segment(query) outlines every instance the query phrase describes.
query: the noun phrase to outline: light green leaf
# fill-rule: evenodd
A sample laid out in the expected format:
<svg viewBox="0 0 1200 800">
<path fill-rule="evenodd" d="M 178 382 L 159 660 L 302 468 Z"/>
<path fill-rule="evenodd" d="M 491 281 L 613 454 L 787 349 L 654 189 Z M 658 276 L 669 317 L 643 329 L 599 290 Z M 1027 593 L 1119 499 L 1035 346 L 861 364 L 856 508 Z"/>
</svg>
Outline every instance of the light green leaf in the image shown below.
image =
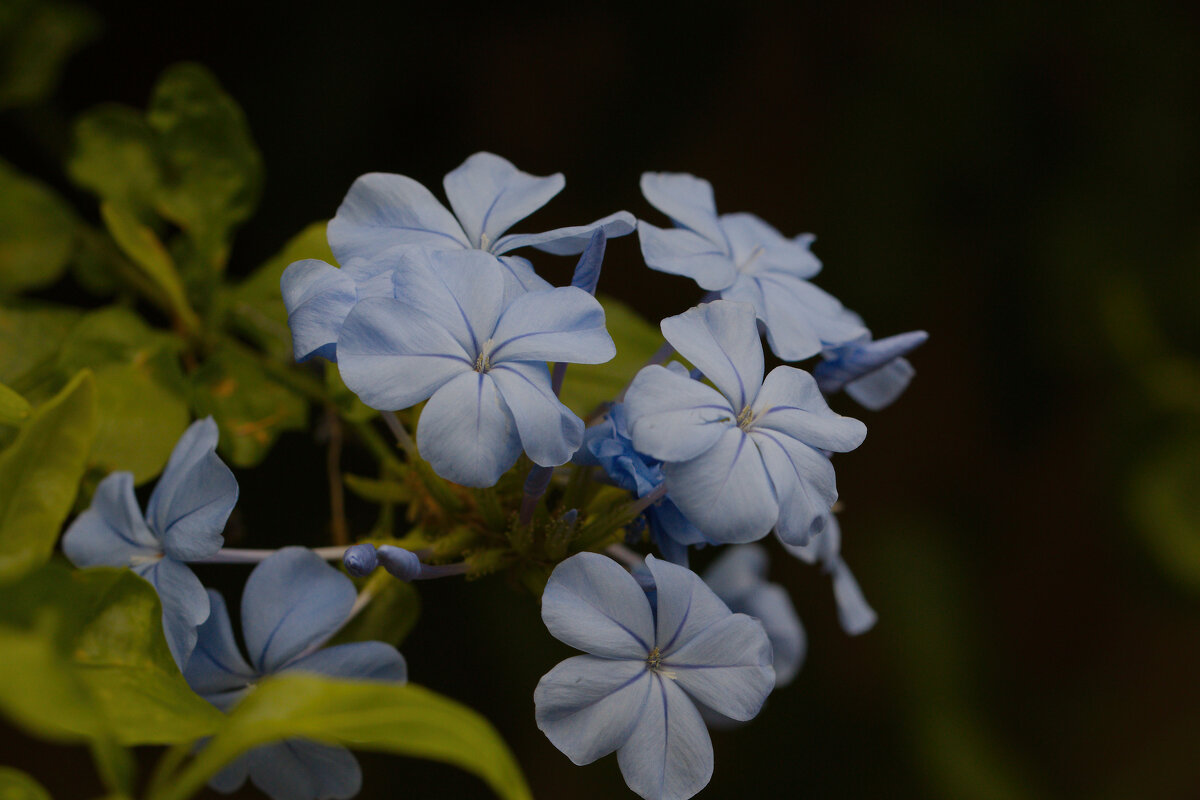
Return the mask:
<svg viewBox="0 0 1200 800">
<path fill-rule="evenodd" d="M 70 208 L 53 192 L 42 184 L 20 174 L 5 162 L 0 161 L 0 292 L 15 292 L 49 286 L 61 276 L 75 248 L 76 223 Z"/>
<path fill-rule="evenodd" d="M 0 383 L 0 424 L 18 425 L 24 422 L 31 412 L 31 406 L 23 397 L 2 383 Z"/>
<path fill-rule="evenodd" d="M 363 590 L 371 594 L 373 599 L 338 632 L 330 644 L 363 641 L 382 641 L 398 647 L 416 624 L 420 611 L 420 598 L 417 589 L 410 583 L 398 580 L 383 570 L 378 570 L 367 582 Z"/>
<path fill-rule="evenodd" d="M 44 562 L 52 551 L 62 524 L 72 507 L 97 428 L 97 416 L 94 380 L 90 372 L 82 371 L 58 395 L 33 413 L 11 446 L 0 455 L 0 580 L 15 577 Z"/>
<path fill-rule="evenodd" d="M 190 423 L 190 412 L 186 401 L 154 379 L 145 364 L 115 364 L 96 368 L 95 375 L 99 422 L 90 462 L 106 471 L 125 470 L 133 473 L 136 485 L 157 476 L 166 464 L 175 445 Z"/>
<path fill-rule="evenodd" d="M 58 357 L 58 368 L 72 374 L 82 368 L 93 368 L 107 364 L 144 364 L 161 352 L 179 353 L 184 342 L 176 335 L 150 327 L 136 312 L 120 306 L 111 306 L 87 313 L 81 318 L 62 342 Z"/>
<path fill-rule="evenodd" d="M 164 246 L 152 229 L 141 223 L 135 215 L 125 207 L 110 201 L 104 201 L 100 207 L 101 215 L 108 230 L 120 248 L 154 283 L 165 295 L 173 312 L 188 330 L 196 330 L 200 324 L 190 305 L 174 262 Z"/>
<path fill-rule="evenodd" d="M 607 328 L 616 345 L 616 356 L 607 363 L 595 365 L 569 364 L 561 394 L 561 401 L 581 417 L 589 414 L 601 403 L 614 399 L 663 343 L 663 338 L 659 330 L 643 319 L 628 306 L 612 298 L 601 295 L 597 297 L 605 311 Z"/>
<path fill-rule="evenodd" d="M 10 767 L 0 766 L 0 800 L 51 800 L 51 796 L 43 786 L 30 776 L 25 773 Z"/>
<path fill-rule="evenodd" d="M 44 101 L 54 90 L 66 61 L 77 50 L 96 36 L 100 26 L 97 14 L 86 8 L 72 3 L 36 2 L 29 0 L 7 0 L 0 11 L 0 109 L 31 105 Z"/>
<path fill-rule="evenodd" d="M 273 355 L 282 359 L 292 360 L 291 336 L 280 288 L 281 276 L 286 267 L 297 260 L 313 258 L 335 263 L 326 239 L 326 222 L 318 222 L 310 225 L 286 243 L 284 248 L 228 293 L 227 306 L 236 327 Z"/>
<path fill-rule="evenodd" d="M 78 310 L 45 306 L 41 307 L 0 308 L 0 380 L 33 401 L 31 390 L 54 372 L 55 357 L 67 334 L 80 317 Z"/>
<path fill-rule="evenodd" d="M 92 191 L 101 198 L 131 210 L 141 222 L 150 222 L 152 218 L 150 211 L 161 179 L 160 159 L 156 137 L 140 111 L 116 104 L 105 104 L 90 110 L 77 119 L 74 128 L 74 149 L 67 163 L 68 174 L 79 185 Z"/>
<path fill-rule="evenodd" d="M 55 645 L 56 614 L 45 612 L 32 630 L 19 630 L 0 625 L 0 651 L 5 655 L 0 660 L 0 708 L 8 718 L 21 727 L 40 737 L 60 741 L 76 741 L 103 735 L 103 722 L 88 691 Z"/>
<path fill-rule="evenodd" d="M 221 768 L 249 749 L 283 739 L 295 737 L 442 761 L 474 773 L 506 800 L 527 800 L 532 796 L 512 755 L 492 725 L 473 710 L 419 686 L 342 681 L 311 675 L 291 674 L 265 679 L 244 699 L 193 762 L 152 800 L 183 800 L 196 791 Z"/>
<path fill-rule="evenodd" d="M 197 416 L 213 415 L 221 430 L 220 451 L 235 466 L 252 467 L 264 458 L 277 437 L 285 430 L 303 429 L 307 426 L 308 402 L 267 376 L 251 357 L 229 346 L 217 351 L 193 374 L 194 404 Z"/>
</svg>

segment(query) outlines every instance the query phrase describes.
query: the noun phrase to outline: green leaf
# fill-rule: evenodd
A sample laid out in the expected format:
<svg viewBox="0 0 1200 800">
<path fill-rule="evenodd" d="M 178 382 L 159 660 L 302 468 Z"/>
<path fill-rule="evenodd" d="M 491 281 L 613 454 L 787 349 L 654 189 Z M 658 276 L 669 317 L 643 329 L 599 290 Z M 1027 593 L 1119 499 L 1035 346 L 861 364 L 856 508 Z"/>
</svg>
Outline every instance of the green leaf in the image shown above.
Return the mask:
<svg viewBox="0 0 1200 800">
<path fill-rule="evenodd" d="M 51 800 L 51 796 L 43 786 L 30 776 L 25 773 L 10 767 L 0 766 L 0 800 Z"/>
<path fill-rule="evenodd" d="M 55 617 L 47 612 L 32 631 L 23 631 L 0 626 L 0 651 L 5 655 L 0 660 L 0 708 L 11 721 L 40 737 L 60 741 L 76 741 L 102 735 L 103 724 L 90 694 L 55 647 Z"/>
<path fill-rule="evenodd" d="M 1129 484 L 1127 503 L 1131 523 L 1163 570 L 1187 589 L 1200 592 L 1200 435 L 1175 437 L 1169 445 L 1161 448 L 1139 467 Z"/>
<path fill-rule="evenodd" d="M 76 223 L 70 208 L 57 195 L 44 185 L 20 174 L 5 162 L 0 161 L 0 292 L 15 292 L 48 286 L 56 282 L 63 272 L 75 248 Z"/>
<path fill-rule="evenodd" d="M 106 200 L 100 207 L 101 215 L 108 230 L 121 249 L 165 295 L 175 316 L 190 332 L 199 328 L 199 322 L 188 301 L 181 278 L 169 253 L 151 228 L 141 223 L 135 215 L 125 207 Z"/>
<path fill-rule="evenodd" d="M 72 507 L 97 428 L 97 418 L 94 380 L 90 372 L 84 371 L 78 374 L 58 395 L 33 413 L 13 444 L 0 455 L 0 580 L 12 578 L 45 561 L 52 551 L 62 524 Z"/>
<path fill-rule="evenodd" d="M 228 346 L 215 352 L 202 367 L 193 374 L 194 404 L 197 416 L 213 415 L 221 430 L 220 452 L 236 466 L 250 467 L 263 459 L 278 436 L 285 430 L 302 429 L 307 427 L 308 405 L 306 400 L 264 374 L 257 362 L 237 349 Z"/>
<path fill-rule="evenodd" d="M 74 149 L 67 163 L 68 174 L 79 185 L 90 190 L 103 199 L 129 209 L 144 223 L 152 220 L 151 209 L 162 177 L 156 135 L 139 110 L 115 104 L 105 104 L 90 110 L 77 119 L 74 126 Z"/>
<path fill-rule="evenodd" d="M 23 397 L 2 383 L 0 383 L 0 424 L 21 425 L 31 412 L 31 406 Z"/>
<path fill-rule="evenodd" d="M 605 310 L 607 328 L 616 345 L 616 356 L 609 362 L 597 365 L 570 365 L 567 370 L 561 393 L 561 401 L 581 417 L 589 414 L 600 404 L 614 399 L 663 343 L 663 338 L 659 330 L 647 322 L 628 306 L 612 298 L 599 295 L 598 299 Z"/>
<path fill-rule="evenodd" d="M 265 679 L 236 707 L 214 737 L 189 766 L 161 792 L 150 796 L 155 800 L 183 800 L 196 791 L 221 768 L 249 749 L 283 739 L 295 737 L 442 761 L 470 771 L 486 782 L 499 796 L 508 800 L 526 800 L 532 797 L 514 757 L 490 723 L 469 708 L 419 686 L 341 681 L 312 675 L 290 674 Z"/>
<path fill-rule="evenodd" d="M 237 329 L 251 338 L 269 353 L 281 359 L 292 360 L 292 339 L 280 288 L 281 276 L 286 267 L 295 261 L 312 258 L 335 263 L 326 239 L 326 222 L 317 222 L 310 225 L 286 243 L 284 248 L 228 293 L 227 306 Z"/>
<path fill-rule="evenodd" d="M 0 380 L 33 402 L 48 397 L 56 386 L 42 394 L 34 390 L 57 378 L 55 359 L 65 337 L 80 317 L 78 310 L 49 306 L 13 308 L 0 307 Z"/>
<path fill-rule="evenodd" d="M 398 647 L 416 624 L 420 611 L 420 597 L 416 588 L 410 583 L 398 580 L 383 570 L 379 570 L 367 582 L 363 591 L 372 593 L 373 599 L 338 632 L 330 644 L 363 641 L 382 641 Z"/>
<path fill-rule="evenodd" d="M 87 8 L 69 3 L 8 0 L 0 11 L 0 109 L 32 105 L 44 101 L 53 92 L 66 61 L 77 50 L 96 36 L 100 27 L 97 15 Z"/>
</svg>

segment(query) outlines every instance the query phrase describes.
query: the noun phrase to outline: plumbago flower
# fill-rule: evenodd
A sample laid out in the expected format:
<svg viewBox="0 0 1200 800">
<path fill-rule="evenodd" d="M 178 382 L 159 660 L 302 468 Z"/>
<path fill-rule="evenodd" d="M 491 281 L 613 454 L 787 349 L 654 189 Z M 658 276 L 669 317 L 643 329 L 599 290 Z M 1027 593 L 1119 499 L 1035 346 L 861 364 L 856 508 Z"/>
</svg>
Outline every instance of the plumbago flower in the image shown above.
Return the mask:
<svg viewBox="0 0 1200 800">
<path fill-rule="evenodd" d="M 822 392 L 828 396 L 843 390 L 858 403 L 869 410 L 878 411 L 893 403 L 907 387 L 916 371 L 904 356 L 929 339 L 926 331 L 911 331 L 874 341 L 869 332 L 852 342 L 837 347 L 827 348 L 822 352 L 822 362 L 816 365 L 813 374 Z"/>
<path fill-rule="evenodd" d="M 623 777 L 632 790 L 647 800 L 682 800 L 698 793 L 712 777 L 713 757 L 712 744 L 695 702 L 741 722 L 755 717 L 775 683 L 770 644 L 761 624 L 748 616 L 732 613 L 692 571 L 648 556 L 645 561 L 656 585 L 653 605 L 635 579 L 611 559 L 595 553 L 580 553 L 557 565 L 542 597 L 542 616 L 552 636 L 587 653 L 562 662 L 541 679 L 534 693 L 537 724 L 552 743 L 575 763 L 582 766 L 616 750 Z"/>
<path fill-rule="evenodd" d="M 663 483 L 664 479 L 661 463 L 636 451 L 630 437 L 624 404 L 616 403 L 610 407 L 603 421 L 587 429 L 583 446 L 575 456 L 575 462 L 589 466 L 601 466 L 614 484 L 633 493 L 639 498 L 649 495 Z M 707 542 L 703 534 L 687 520 L 668 494 L 651 505 L 643 512 L 653 540 L 667 560 L 685 567 L 688 565 L 688 546 L 702 545 Z M 686 375 L 686 369 L 675 361 L 667 369 L 680 370 Z"/>
<path fill-rule="evenodd" d="M 250 658 L 244 659 L 234 639 L 230 618 L 221 594 L 210 589 L 211 617 L 199 628 L 199 640 L 183 672 L 191 688 L 222 711 L 228 711 L 264 677 L 287 672 L 309 672 L 332 677 L 402 683 L 406 680 L 406 662 L 395 648 L 382 642 L 356 642 L 319 649 L 349 618 L 357 597 L 353 583 L 311 551 L 300 547 L 287 547 L 258 564 L 247 580 L 241 602 L 242 631 Z M 362 774 L 356 758 L 345 748 L 295 738 L 253 749 L 210 780 L 210 786 L 224 793 L 235 791 L 248 779 L 274 800 L 310 800 L 353 797 L 361 788 Z"/>
<path fill-rule="evenodd" d="M 859 338 L 866 330 L 849 315 L 838 300 L 809 282 L 821 269 L 821 263 L 809 250 L 814 237 L 808 233 L 789 239 L 754 215 L 745 213 L 717 215 L 712 187 L 707 181 L 685 173 L 643 173 L 640 188 L 648 201 L 674 221 L 675 229 L 662 229 L 639 220 L 638 233 L 644 260 L 652 269 L 693 278 L 699 285 L 722 298 L 750 303 L 765 326 L 771 350 L 784 361 L 797 361 L 819 353 L 823 347 L 836 346 Z"/>
<path fill-rule="evenodd" d="M 501 267 L 486 253 L 463 251 L 428 254 L 427 260 L 408 260 L 393 272 L 394 297 L 372 297 L 358 302 L 344 320 L 337 341 L 338 363 L 343 380 L 367 405 L 382 410 L 399 410 L 428 399 L 419 421 L 416 440 L 420 453 L 440 476 L 467 486 L 492 486 L 524 450 L 538 466 L 556 466 L 566 463 L 582 442 L 584 423 L 555 397 L 547 362 L 602 363 L 614 357 L 616 347 L 606 330 L 603 308 L 590 294 L 572 286 L 527 293 L 506 288 Z"/>
<path fill-rule="evenodd" d="M 647 366 L 637 374 L 626 395 L 626 413 L 635 449 L 662 462 L 667 491 L 681 511 L 712 542 L 731 543 L 755 541 L 775 528 L 784 541 L 801 544 L 819 527 L 837 496 L 833 466 L 823 451 L 846 452 L 859 446 L 867 433 L 862 422 L 832 413 L 810 375 L 793 367 L 779 366 L 763 380 L 764 360 L 752 306 L 724 300 L 698 306 L 660 323 L 667 341 L 714 383 L 716 389 L 659 366 Z"/>
<path fill-rule="evenodd" d="M 203 560 L 222 548 L 224 526 L 238 499 L 238 486 L 234 475 L 215 453 L 219 430 L 211 417 L 194 422 L 178 441 L 142 515 L 133 490 L 133 475 L 129 472 L 113 472 L 99 483 L 89 508 L 77 517 L 66 532 L 62 542 L 65 555 L 76 567 L 127 566 L 154 586 L 162 603 L 164 633 L 176 663 L 185 665 L 197 639 L 197 627 L 209 617 L 209 600 L 201 583 L 185 562 Z"/>
<path fill-rule="evenodd" d="M 871 629 L 877 620 L 876 613 L 867 602 L 856 579 L 840 555 L 841 533 L 835 514 L 829 513 L 821 530 L 806 545 L 794 545 L 784 541 L 783 545 L 789 553 L 809 564 L 820 564 L 825 572 L 831 575 L 839 620 L 842 628 L 848 635 L 858 635 Z"/>
</svg>

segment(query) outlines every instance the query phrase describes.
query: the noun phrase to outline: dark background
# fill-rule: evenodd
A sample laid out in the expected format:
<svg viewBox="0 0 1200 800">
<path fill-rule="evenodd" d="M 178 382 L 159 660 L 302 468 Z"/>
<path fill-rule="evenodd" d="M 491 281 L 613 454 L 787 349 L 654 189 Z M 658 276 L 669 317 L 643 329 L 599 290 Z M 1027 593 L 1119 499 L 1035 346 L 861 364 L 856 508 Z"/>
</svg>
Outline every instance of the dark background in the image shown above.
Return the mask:
<svg viewBox="0 0 1200 800">
<path fill-rule="evenodd" d="M 567 190 L 518 229 L 532 232 L 591 220 L 621 208 L 665 225 L 636 189 L 642 170 L 687 170 L 713 182 L 719 211 L 753 211 L 788 234 L 813 230 L 825 269 L 816 281 L 862 314 L 878 336 L 923 327 L 932 338 L 913 358 L 919 376 L 898 404 L 878 415 L 836 402 L 871 428 L 865 446 L 837 461 L 846 557 L 881 619 L 874 631 L 852 640 L 838 630 L 827 577 L 778 553 L 771 576 L 789 587 L 810 636 L 810 658 L 794 684 L 774 694 L 758 719 L 737 732 L 715 734 L 716 771 L 702 797 L 911 798 L 1200 798 L 1200 508 L 1200 324 L 1200 37 L 1195 3 L 1117 2 L 1048 8 L 1037 2 L 831 6 L 578 4 L 539 7 L 330 3 L 311 13 L 296 4 L 239 8 L 222 4 L 95 2 L 105 31 L 67 65 L 55 108 L 33 118 L 0 117 L 5 157 L 59 188 L 94 218 L 94 201 L 69 187 L 58 166 L 70 117 L 102 100 L 144 107 L 159 71 L 177 60 L 203 61 L 242 105 L 266 161 L 267 181 L 259 212 L 237 235 L 230 270 L 246 274 L 308 222 L 330 217 L 355 176 L 368 171 L 402 172 L 433 188 L 471 152 L 490 149 L 533 174 L 566 173 Z M 535 730 L 531 694 L 538 677 L 570 652 L 544 633 L 533 601 L 498 580 L 423 584 L 424 616 L 403 648 L 414 680 L 477 707 L 505 734 L 539 798 L 625 797 L 615 758 L 576 768 Z M 243 523 L 280 544 L 313 538 L 313 521 L 328 517 L 320 454 L 306 435 L 290 434 L 262 467 L 241 473 Z M 601 286 L 654 320 L 686 309 L 701 293 L 689 280 L 647 271 L 632 237 L 612 242 Z M 478 781 L 441 764 L 364 754 L 365 797 L 487 797 Z M 1 759 L 29 769 L 61 799 L 97 792 L 78 751 L 14 741 Z M 561 283 L 572 262 L 543 256 L 538 268 Z"/>
</svg>

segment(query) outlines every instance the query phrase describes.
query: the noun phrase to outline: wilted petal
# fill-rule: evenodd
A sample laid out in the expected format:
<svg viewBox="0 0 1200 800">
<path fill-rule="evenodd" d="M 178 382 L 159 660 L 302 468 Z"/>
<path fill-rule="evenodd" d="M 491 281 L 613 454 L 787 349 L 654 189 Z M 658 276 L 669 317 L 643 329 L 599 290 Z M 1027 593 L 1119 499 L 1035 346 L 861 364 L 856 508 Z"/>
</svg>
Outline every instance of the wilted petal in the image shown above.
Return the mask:
<svg viewBox="0 0 1200 800">
<path fill-rule="evenodd" d="M 291 263 L 281 276 L 281 291 L 288 314 L 288 324 L 292 333 L 294 357 L 299 363 L 316 356 L 336 361 L 336 344 L 341 324 L 357 300 L 356 284 L 352 277 L 337 268 L 317 259 L 307 259 Z"/>
<path fill-rule="evenodd" d="M 779 506 L 758 448 L 739 428 L 729 426 L 711 449 L 689 461 L 665 464 L 664 469 L 669 493 L 684 515 L 703 532 L 710 541 L 722 543 L 747 542 L 757 540 L 770 531 L 779 516 Z"/>
<path fill-rule="evenodd" d="M 876 613 L 867 602 L 855 578 L 843 560 L 839 557 L 835 562 L 832 569 L 833 587 L 840 625 L 848 635 L 858 635 L 872 628 L 877 620 Z"/>
<path fill-rule="evenodd" d="M 579 448 L 583 440 L 584 422 L 554 396 L 549 371 L 545 363 L 540 361 L 529 363 L 500 363 L 488 373 L 495 382 L 516 424 L 522 448 L 534 463 L 543 466 L 557 466 L 566 463 Z"/>
<path fill-rule="evenodd" d="M 63 552 L 76 567 L 105 566 L 128 566 L 136 556 L 151 557 L 161 552 L 161 546 L 144 521 L 133 490 L 133 475 L 129 472 L 114 472 L 105 477 L 97 487 L 90 506 L 74 520 L 62 538 Z"/>
<path fill-rule="evenodd" d="M 339 370 L 346 385 L 368 405 L 379 410 L 401 410 L 426 399 L 455 376 L 471 370 L 473 360 L 451 334 L 427 315 L 401 301 L 384 298 L 369 298 L 358 303 L 347 317 L 343 325 L 338 348 Z"/>
<path fill-rule="evenodd" d="M 479 152 L 471 156 L 460 166 L 445 176 L 443 185 L 452 208 L 473 247 L 488 250 L 509 227 L 543 206 L 565 187 L 565 179 L 560 172 L 543 178 L 519 170 L 509 161 L 491 153 Z"/>
<path fill-rule="evenodd" d="M 449 249 L 468 248 L 472 246 L 455 217 L 421 184 L 406 176 L 383 173 L 369 173 L 356 179 L 327 228 L 328 241 L 337 261 L 344 264 L 354 257 L 372 258 L 398 245 L 418 245 L 433 249 Z"/>
<path fill-rule="evenodd" d="M 740 272 L 752 274 L 769 269 L 778 270 L 805 279 L 813 277 L 821 270 L 821 262 L 810 252 L 809 245 L 811 238 L 799 241 L 782 236 L 776 229 L 754 215 L 746 213 L 721 215 L 720 223 L 731 245 L 734 258 Z"/>
<path fill-rule="evenodd" d="M 218 428 L 211 416 L 193 423 L 185 432 L 176 445 L 148 503 L 146 517 L 149 527 L 157 533 L 166 554 L 179 561 L 199 560 L 214 554 L 222 546 L 224 526 L 236 503 L 238 495 L 238 484 L 233 474 L 215 452 L 219 435 Z"/>
<path fill-rule="evenodd" d="M 495 257 L 477 250 L 430 252 L 426 260 L 413 259 L 398 267 L 393 274 L 395 298 L 427 316 L 451 334 L 470 358 L 477 355 L 494 329 L 502 308 L 504 279 L 502 268 Z"/>
<path fill-rule="evenodd" d="M 689 229 L 720 247 L 726 255 L 731 254 L 728 242 L 717 216 L 712 186 L 708 181 L 686 173 L 658 173 L 648 172 L 641 175 L 640 186 L 643 194 L 652 205 L 665 214 L 678 226 Z"/>
<path fill-rule="evenodd" d="M 751 434 L 761 453 L 779 502 L 777 533 L 784 542 L 801 545 L 811 534 L 820 530 L 820 524 L 837 498 L 834 469 L 829 459 L 815 449 L 788 436 L 774 431 L 756 429 Z"/>
<path fill-rule="evenodd" d="M 350 751 L 338 745 L 327 745 L 301 739 L 288 739 L 257 748 L 248 753 L 249 775 L 252 783 L 274 800 L 347 800 L 361 791 L 362 775 L 358 762 Z"/>
<path fill-rule="evenodd" d="M 493 333 L 492 362 L 532 361 L 558 361 L 587 364 L 604 363 L 615 355 L 615 345 L 605 326 L 604 308 L 589 294 L 575 287 L 559 287 L 549 291 L 530 293 L 517 297 L 502 313 Z"/>
<path fill-rule="evenodd" d="M 311 654 L 294 660 L 285 667 L 284 671 L 297 671 L 314 673 L 331 677 L 359 680 L 369 680 L 391 682 L 405 682 L 407 674 L 405 660 L 395 647 L 380 641 L 362 641 L 348 643 L 322 649 Z"/>
<path fill-rule="evenodd" d="M 662 320 L 661 328 L 665 338 L 727 397 L 735 410 L 739 412 L 753 402 L 763 381 L 764 358 L 753 307 L 747 304 L 728 301 L 717 301 L 696 306 L 682 314 Z"/>
<path fill-rule="evenodd" d="M 197 642 L 182 673 L 193 691 L 211 701 L 211 696 L 242 690 L 252 684 L 258 676 L 242 657 L 234 638 L 228 610 L 221 594 L 211 589 L 207 591 L 210 610 L 209 616 L 199 628 Z"/>
<path fill-rule="evenodd" d="M 328 639 L 347 619 L 357 595 L 353 582 L 310 550 L 300 547 L 285 547 L 256 566 L 247 580 L 241 603 L 242 629 L 251 662 L 261 673 L 271 673 L 283 667 L 306 650 Z"/>
<path fill-rule="evenodd" d="M 754 405 L 754 429 L 767 429 L 779 432 L 813 447 L 836 452 L 847 452 L 859 446 L 865 438 L 867 430 L 863 423 L 855 419 L 838 415 L 830 409 L 812 376 L 801 370 L 785 366 L 773 369 L 765 381 Z"/>
<path fill-rule="evenodd" d="M 878 411 L 892 404 L 905 390 L 915 375 L 915 370 L 907 359 L 899 358 L 890 363 L 846 384 L 843 389 L 851 398 L 869 410 Z"/>
<path fill-rule="evenodd" d="M 694 704 L 673 681 L 655 675 L 643 713 L 628 740 L 618 751 L 618 762 L 628 787 L 647 800 L 684 800 L 693 796 L 706 786 L 711 778 L 713 766 L 712 744 L 706 728 Z"/>
<path fill-rule="evenodd" d="M 725 248 L 687 229 L 662 229 L 640 220 L 637 224 L 638 235 L 643 259 L 650 268 L 663 272 L 692 278 L 705 290 L 718 291 L 729 287 L 738 276 L 732 259 Z"/>
<path fill-rule="evenodd" d="M 627 391 L 624 406 L 634 447 L 640 452 L 664 461 L 685 461 L 695 458 L 711 449 L 726 431 L 734 429 L 736 416 L 727 399 L 711 387 L 660 366 L 652 365 L 639 370 Z"/>
<path fill-rule="evenodd" d="M 614 238 L 626 235 L 633 231 L 637 221 L 629 212 L 621 211 L 602 218 L 586 225 L 566 227 L 538 234 L 512 234 L 501 237 L 491 248 L 493 253 L 502 254 L 521 247 L 531 246 L 538 250 L 556 255 L 571 255 L 580 253 L 586 248 L 595 232 L 603 231 L 607 238 Z"/>
<path fill-rule="evenodd" d="M 654 643 L 654 624 L 649 603 L 635 579 L 612 559 L 596 553 L 584 552 L 573 556 L 560 563 L 551 574 L 542 598 L 542 618 L 552 636 L 569 645 L 592 654 L 617 659 L 645 660 Z"/>
<path fill-rule="evenodd" d="M 755 717 L 775 684 L 771 645 L 763 625 L 755 618 L 742 614 L 730 614 L 727 609 L 724 617 L 711 624 L 681 646 L 664 661 L 663 666 L 690 695 L 724 716 L 741 722 Z"/>
<path fill-rule="evenodd" d="M 814 374 L 823 393 L 830 394 L 841 389 L 845 384 L 868 375 L 902 358 L 929 339 L 925 331 L 911 331 L 871 342 L 868 337 L 842 347 L 826 350 L 823 354 L 823 361 L 815 367 Z"/>
<path fill-rule="evenodd" d="M 566 659 L 540 679 L 534 693 L 537 726 L 552 743 L 578 765 L 587 764 L 618 749 L 628 740 L 643 711 L 653 681 L 645 660 L 616 660 L 585 655 Z"/>
<path fill-rule="evenodd" d="M 150 583 L 158 593 L 162 607 L 162 619 L 165 637 L 175 663 L 181 667 L 187 664 L 198 639 L 197 628 L 208 618 L 210 611 L 209 598 L 201 582 L 186 565 L 168 558 L 162 558 L 153 562 L 134 567 L 133 571 Z"/>
<path fill-rule="evenodd" d="M 521 454 L 521 444 L 515 421 L 496 383 L 488 374 L 467 371 L 452 379 L 434 393 L 422 411 L 417 430 L 417 443 L 420 454 L 441 477 L 463 485 L 481 487 L 492 486 Z"/>
</svg>

